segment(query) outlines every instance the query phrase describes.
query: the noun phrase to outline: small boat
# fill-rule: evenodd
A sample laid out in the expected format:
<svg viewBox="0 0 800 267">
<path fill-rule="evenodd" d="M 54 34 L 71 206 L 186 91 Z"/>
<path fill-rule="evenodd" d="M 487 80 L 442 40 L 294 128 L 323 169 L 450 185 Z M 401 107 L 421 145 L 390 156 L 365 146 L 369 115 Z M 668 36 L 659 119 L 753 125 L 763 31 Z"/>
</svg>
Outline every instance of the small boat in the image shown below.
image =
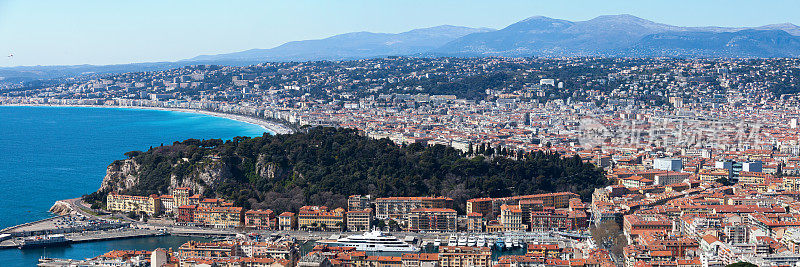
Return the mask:
<svg viewBox="0 0 800 267">
<path fill-rule="evenodd" d="M 478 239 L 474 236 L 470 236 L 468 237 L 467 246 L 473 247 L 476 246 L 477 240 Z"/>
<path fill-rule="evenodd" d="M 486 238 L 484 236 L 480 236 L 477 240 L 476 246 L 478 247 L 482 247 L 486 246 Z"/>
<path fill-rule="evenodd" d="M 513 241 L 511 237 L 505 237 L 504 240 L 505 247 L 509 249 L 513 249 Z"/>
<path fill-rule="evenodd" d="M 486 246 L 490 248 L 493 248 L 495 245 L 496 238 L 492 236 L 488 236 L 486 240 Z"/>
<path fill-rule="evenodd" d="M 501 237 L 497 239 L 495 244 L 498 250 L 504 250 L 505 248 L 505 243 L 503 238 Z"/>
<path fill-rule="evenodd" d="M 435 247 L 437 247 L 441 246 L 441 239 L 438 239 L 438 238 L 434 240 L 433 245 Z"/>
<path fill-rule="evenodd" d="M 519 248 L 520 246 L 520 240 L 518 238 L 514 238 L 513 240 L 512 238 L 512 243 L 514 248 Z"/>
<path fill-rule="evenodd" d="M 457 236 L 455 235 L 451 235 L 448 240 L 448 244 L 446 245 L 451 246 L 457 246 Z"/>
<path fill-rule="evenodd" d="M 460 236 L 458 239 L 458 246 L 467 246 L 468 242 L 468 240 L 466 236 Z"/>
</svg>

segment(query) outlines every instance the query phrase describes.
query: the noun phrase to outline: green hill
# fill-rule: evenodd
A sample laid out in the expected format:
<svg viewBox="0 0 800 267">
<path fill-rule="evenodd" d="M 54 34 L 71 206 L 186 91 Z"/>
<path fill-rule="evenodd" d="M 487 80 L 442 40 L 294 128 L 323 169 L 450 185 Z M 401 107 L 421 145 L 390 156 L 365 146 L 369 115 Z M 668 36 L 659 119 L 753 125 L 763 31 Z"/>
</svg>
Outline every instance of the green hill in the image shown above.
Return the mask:
<svg viewBox="0 0 800 267">
<path fill-rule="evenodd" d="M 575 156 L 564 158 L 560 155 L 539 152 L 512 156 L 498 156 L 488 159 L 481 156 L 469 157 L 462 152 L 446 146 L 426 146 L 418 144 L 399 146 L 387 139 L 376 140 L 360 135 L 356 130 L 316 127 L 301 133 L 251 138 L 238 137 L 228 141 L 191 139 L 168 146 L 156 147 L 144 152 L 135 151 L 126 153 L 131 159 L 118 161 L 111 165 L 101 190 L 87 197 L 98 199 L 112 190 L 135 195 L 166 194 L 174 187 L 191 186 L 207 195 L 234 200 L 235 204 L 250 208 L 268 208 L 279 211 L 295 210 L 303 205 L 326 205 L 332 207 L 346 207 L 346 196 L 357 194 L 370 194 L 376 197 L 405 196 L 446 196 L 454 199 L 460 211 L 464 210 L 465 200 L 477 197 L 496 197 L 562 191 L 575 192 L 588 199 L 593 189 L 609 184 L 601 170 Z"/>
</svg>

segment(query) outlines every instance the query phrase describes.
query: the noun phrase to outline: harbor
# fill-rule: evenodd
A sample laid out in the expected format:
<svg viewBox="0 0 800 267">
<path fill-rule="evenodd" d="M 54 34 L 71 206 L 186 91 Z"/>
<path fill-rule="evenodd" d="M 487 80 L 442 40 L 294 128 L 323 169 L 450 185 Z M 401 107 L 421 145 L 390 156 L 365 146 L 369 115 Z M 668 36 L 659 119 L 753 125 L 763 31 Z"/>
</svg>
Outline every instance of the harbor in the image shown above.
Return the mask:
<svg viewBox="0 0 800 267">
<path fill-rule="evenodd" d="M 119 229 L 81 232 L 79 233 L 61 234 L 45 235 L 29 237 L 21 237 L 5 240 L 0 243 L 0 249 L 19 248 L 23 249 L 37 247 L 62 246 L 66 246 L 73 243 L 91 242 L 133 238 L 150 237 L 166 235 L 167 233 L 163 231 L 144 229 L 121 228 Z M 29 245 L 32 241 L 38 241 L 33 245 Z"/>
</svg>

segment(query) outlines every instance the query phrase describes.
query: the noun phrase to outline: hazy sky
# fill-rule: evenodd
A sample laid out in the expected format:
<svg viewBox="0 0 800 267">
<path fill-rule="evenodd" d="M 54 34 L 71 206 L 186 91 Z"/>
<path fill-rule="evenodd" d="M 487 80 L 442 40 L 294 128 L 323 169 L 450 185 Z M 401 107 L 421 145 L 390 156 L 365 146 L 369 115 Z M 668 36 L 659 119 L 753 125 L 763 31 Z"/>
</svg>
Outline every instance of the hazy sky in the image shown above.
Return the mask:
<svg viewBox="0 0 800 267">
<path fill-rule="evenodd" d="M 576 21 L 590 19 L 599 15 L 618 14 L 630 14 L 658 22 L 682 26 L 753 26 L 789 22 L 800 25 L 800 3 L 796 0 L 592 0 L 585 1 L 571 0 L 487 0 L 481 1 L 459 0 L 447 1 L 429 0 L 335 0 L 321 1 L 287 0 L 235 1 L 106 0 L 98 1 L 70 0 L 0 0 L 0 53 L 4 53 L 0 66 L 41 65 L 108 64 L 180 60 L 202 54 L 219 54 L 257 48 L 271 48 L 288 41 L 322 38 L 346 32 L 363 31 L 396 33 L 418 28 L 447 24 L 475 27 L 501 28 L 530 16 L 539 15 Z"/>
</svg>

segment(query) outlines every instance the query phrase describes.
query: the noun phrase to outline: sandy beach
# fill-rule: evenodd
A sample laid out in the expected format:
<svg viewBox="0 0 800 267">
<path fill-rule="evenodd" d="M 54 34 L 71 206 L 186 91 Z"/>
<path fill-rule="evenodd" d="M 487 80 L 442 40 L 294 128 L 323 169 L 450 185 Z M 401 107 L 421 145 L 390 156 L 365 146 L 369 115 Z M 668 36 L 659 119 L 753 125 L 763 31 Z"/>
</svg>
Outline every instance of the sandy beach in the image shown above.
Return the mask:
<svg viewBox="0 0 800 267">
<path fill-rule="evenodd" d="M 38 104 L 13 104 L 9 105 L 0 105 L 1 106 L 19 106 L 42 107 L 79 107 L 102 108 L 118 108 L 137 109 L 154 110 L 178 112 L 192 113 L 205 115 L 223 118 L 246 123 L 258 126 L 264 129 L 264 130 L 272 132 L 276 134 L 288 134 L 293 133 L 292 129 L 282 124 L 252 117 L 247 116 L 202 110 L 193 109 L 171 108 L 132 106 L 116 106 L 94 105 L 60 105 Z"/>
</svg>

